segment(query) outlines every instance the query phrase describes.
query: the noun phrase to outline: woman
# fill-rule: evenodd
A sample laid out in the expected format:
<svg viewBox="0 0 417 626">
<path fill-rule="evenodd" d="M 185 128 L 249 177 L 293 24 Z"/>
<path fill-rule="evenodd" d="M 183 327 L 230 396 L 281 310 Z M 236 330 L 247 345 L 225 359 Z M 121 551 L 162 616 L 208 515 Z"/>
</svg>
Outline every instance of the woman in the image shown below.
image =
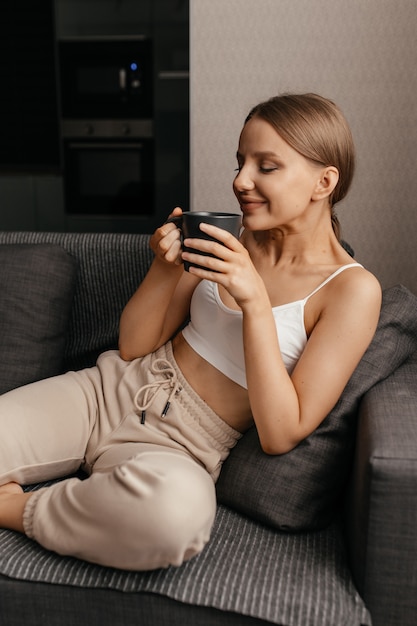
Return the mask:
<svg viewBox="0 0 417 626">
<path fill-rule="evenodd" d="M 239 240 L 222 230 L 204 223 L 200 228 L 219 241 L 191 239 L 183 243 L 199 252 L 182 251 L 178 228 L 171 222 L 159 227 L 150 240 L 155 257 L 149 272 L 121 316 L 119 350 L 101 354 L 96 367 L 43 381 L 10 392 L 0 399 L 0 524 L 25 533 L 50 549 L 106 565 L 130 569 L 146 569 L 179 564 L 202 550 L 209 537 L 216 507 L 214 484 L 226 456 L 243 432 L 255 422 L 264 452 L 283 455 L 314 431 L 331 410 L 374 335 L 379 315 L 381 292 L 376 278 L 352 259 L 340 244 L 333 206 L 346 195 L 354 172 L 354 152 L 351 133 L 342 114 L 332 102 L 314 94 L 280 96 L 254 107 L 245 122 L 239 142 L 234 190 L 242 211 L 242 233 Z M 19 484 L 65 475 L 81 466 L 90 474 L 88 480 L 68 479 L 35 493 L 23 493 Z M 184 271 L 183 260 L 206 266 Z M 188 316 L 191 321 L 178 333 Z"/>
</svg>

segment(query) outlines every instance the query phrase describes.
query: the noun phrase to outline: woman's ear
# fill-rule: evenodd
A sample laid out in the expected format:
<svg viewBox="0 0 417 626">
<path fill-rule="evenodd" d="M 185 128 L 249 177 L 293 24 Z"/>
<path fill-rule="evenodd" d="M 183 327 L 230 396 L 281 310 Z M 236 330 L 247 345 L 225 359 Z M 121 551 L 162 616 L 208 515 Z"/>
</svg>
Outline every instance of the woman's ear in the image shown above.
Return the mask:
<svg viewBox="0 0 417 626">
<path fill-rule="evenodd" d="M 339 178 L 339 172 L 337 168 L 333 166 L 329 166 L 321 169 L 321 174 L 314 191 L 312 196 L 312 200 L 320 200 L 330 196 L 334 190 L 338 182 Z"/>
</svg>

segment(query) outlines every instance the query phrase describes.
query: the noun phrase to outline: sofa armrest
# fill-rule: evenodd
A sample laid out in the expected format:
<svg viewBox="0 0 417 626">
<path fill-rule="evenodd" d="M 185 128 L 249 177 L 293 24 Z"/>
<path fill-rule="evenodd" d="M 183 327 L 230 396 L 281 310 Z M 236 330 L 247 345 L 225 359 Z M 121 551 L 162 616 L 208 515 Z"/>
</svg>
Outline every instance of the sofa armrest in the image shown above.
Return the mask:
<svg viewBox="0 0 417 626">
<path fill-rule="evenodd" d="M 392 375 L 371 389 L 363 399 L 360 409 L 354 467 L 348 499 L 347 529 L 353 574 L 357 586 L 371 613 L 374 626 L 414 626 L 417 613 L 417 367 L 417 354 L 413 356 Z"/>
</svg>

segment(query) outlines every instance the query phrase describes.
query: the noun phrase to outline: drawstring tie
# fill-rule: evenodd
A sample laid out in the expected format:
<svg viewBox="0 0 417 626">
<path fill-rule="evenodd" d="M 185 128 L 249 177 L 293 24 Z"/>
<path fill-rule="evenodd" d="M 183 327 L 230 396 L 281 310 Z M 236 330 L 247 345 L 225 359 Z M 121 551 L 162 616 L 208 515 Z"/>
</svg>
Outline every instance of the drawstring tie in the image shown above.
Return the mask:
<svg viewBox="0 0 417 626">
<path fill-rule="evenodd" d="M 161 358 L 157 358 L 150 368 L 152 373 L 156 375 L 163 374 L 165 377 L 143 386 L 136 393 L 134 399 L 134 404 L 141 413 L 141 424 L 145 424 L 146 411 L 151 405 L 161 390 L 171 390 L 167 401 L 161 414 L 161 419 L 165 419 L 171 404 L 173 397 L 179 393 L 182 389 L 178 380 L 177 373 L 168 360 Z"/>
</svg>

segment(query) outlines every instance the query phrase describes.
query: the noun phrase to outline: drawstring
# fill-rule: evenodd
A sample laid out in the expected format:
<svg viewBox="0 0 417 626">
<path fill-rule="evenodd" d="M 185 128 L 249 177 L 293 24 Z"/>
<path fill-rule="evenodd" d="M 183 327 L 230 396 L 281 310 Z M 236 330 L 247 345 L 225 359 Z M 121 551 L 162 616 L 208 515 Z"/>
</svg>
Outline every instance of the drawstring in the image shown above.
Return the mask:
<svg viewBox="0 0 417 626">
<path fill-rule="evenodd" d="M 177 372 L 166 359 L 160 358 L 155 360 L 151 367 L 152 373 L 156 375 L 163 374 L 168 378 L 163 378 L 142 386 L 135 395 L 134 400 L 134 404 L 141 413 L 141 423 L 145 424 L 146 411 L 152 404 L 160 390 L 164 390 L 171 389 L 168 399 L 161 414 L 161 418 L 165 419 L 171 404 L 173 397 L 182 390 L 178 380 Z"/>
</svg>

